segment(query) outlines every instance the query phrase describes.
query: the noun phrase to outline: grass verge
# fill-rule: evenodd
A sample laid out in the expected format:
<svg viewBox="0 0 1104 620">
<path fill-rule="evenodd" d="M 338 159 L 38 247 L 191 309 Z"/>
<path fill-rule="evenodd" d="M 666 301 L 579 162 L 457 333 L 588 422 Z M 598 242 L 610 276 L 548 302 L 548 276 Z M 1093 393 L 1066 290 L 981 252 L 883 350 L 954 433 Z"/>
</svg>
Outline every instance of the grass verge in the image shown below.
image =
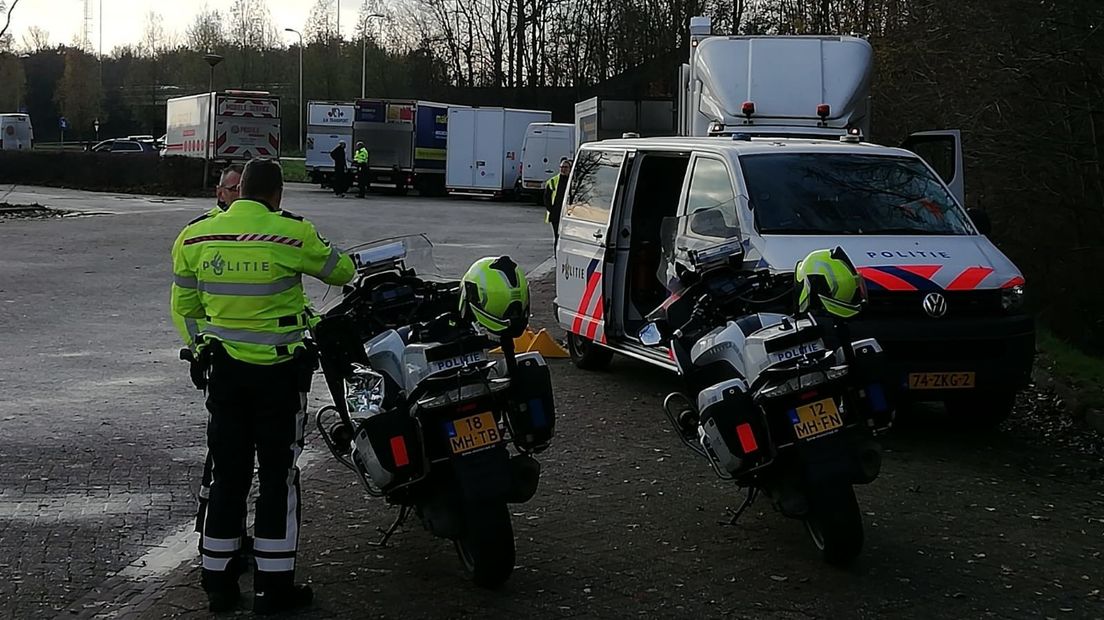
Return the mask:
<svg viewBox="0 0 1104 620">
<path fill-rule="evenodd" d="M 1069 382 L 1071 387 L 1076 389 L 1083 406 L 1094 409 L 1104 408 L 1104 359 L 1090 355 L 1080 350 L 1046 330 L 1039 330 L 1037 341 L 1042 355 L 1048 363 L 1053 374 Z"/>
<path fill-rule="evenodd" d="M 281 160 L 281 166 L 283 170 L 283 174 L 285 182 L 309 182 L 305 167 L 305 162 L 301 160 L 285 160 Z"/>
</svg>

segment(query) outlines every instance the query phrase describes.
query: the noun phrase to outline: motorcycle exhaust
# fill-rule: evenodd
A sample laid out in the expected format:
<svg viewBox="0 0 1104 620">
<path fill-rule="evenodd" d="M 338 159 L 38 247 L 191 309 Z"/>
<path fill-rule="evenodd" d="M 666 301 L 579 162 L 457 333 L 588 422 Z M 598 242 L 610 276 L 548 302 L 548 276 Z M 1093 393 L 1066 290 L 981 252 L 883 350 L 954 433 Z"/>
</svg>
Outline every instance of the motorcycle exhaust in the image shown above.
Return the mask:
<svg viewBox="0 0 1104 620">
<path fill-rule="evenodd" d="M 696 431 L 697 425 L 693 402 L 685 395 L 678 392 L 673 392 L 667 396 L 663 403 L 662 408 L 681 441 L 691 449 L 702 457 L 710 459 L 702 445 L 696 441 L 696 433 L 692 436 L 687 434 L 688 427 Z"/>
<path fill-rule="evenodd" d="M 882 450 L 880 446 L 877 442 L 870 440 L 864 440 L 858 447 L 858 465 L 857 476 L 854 482 L 857 484 L 868 484 L 872 482 L 879 476 L 882 463 Z"/>
<path fill-rule="evenodd" d="M 509 462 L 512 480 L 511 488 L 506 496 L 507 503 L 516 504 L 526 503 L 534 497 L 539 484 L 541 469 L 540 463 L 529 454 L 515 455 Z"/>
</svg>

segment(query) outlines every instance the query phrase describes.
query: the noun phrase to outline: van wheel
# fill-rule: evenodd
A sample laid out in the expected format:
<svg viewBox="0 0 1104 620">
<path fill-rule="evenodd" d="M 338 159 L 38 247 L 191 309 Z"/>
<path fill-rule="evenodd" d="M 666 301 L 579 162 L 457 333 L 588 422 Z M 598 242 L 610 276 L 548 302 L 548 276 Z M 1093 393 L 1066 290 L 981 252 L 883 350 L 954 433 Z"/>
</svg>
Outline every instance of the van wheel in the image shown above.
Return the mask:
<svg viewBox="0 0 1104 620">
<path fill-rule="evenodd" d="M 952 398 L 945 401 L 945 405 L 948 412 L 955 421 L 972 430 L 994 430 L 1009 417 L 1013 411 L 1017 394 L 1013 392 L 1002 393 L 998 392 L 973 394 L 969 396 Z"/>
<path fill-rule="evenodd" d="M 612 362 L 613 351 L 601 346 L 586 338 L 573 333 L 568 333 L 568 347 L 571 358 L 576 367 L 585 370 L 603 370 Z"/>
</svg>

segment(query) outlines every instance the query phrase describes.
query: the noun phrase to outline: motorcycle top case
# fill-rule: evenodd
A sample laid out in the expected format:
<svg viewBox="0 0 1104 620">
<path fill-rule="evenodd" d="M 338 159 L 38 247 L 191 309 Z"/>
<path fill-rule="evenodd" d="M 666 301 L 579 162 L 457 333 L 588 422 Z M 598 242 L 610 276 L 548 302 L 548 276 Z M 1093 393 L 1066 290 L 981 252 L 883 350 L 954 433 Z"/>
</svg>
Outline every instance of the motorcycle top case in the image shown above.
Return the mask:
<svg viewBox="0 0 1104 620">
<path fill-rule="evenodd" d="M 771 463 L 774 457 L 774 447 L 761 410 L 753 401 L 743 380 L 731 379 L 707 388 L 700 393 L 698 399 L 699 413 L 699 435 L 701 442 L 722 469 L 735 476 L 743 475 Z"/>
<path fill-rule="evenodd" d="M 420 480 L 425 477 L 428 467 L 425 456 L 423 436 L 419 422 L 402 410 L 392 410 L 372 416 L 361 421 L 354 436 L 354 457 L 371 481 L 385 493 Z"/>
<path fill-rule="evenodd" d="M 507 411 L 507 421 L 516 446 L 521 450 L 539 452 L 548 446 L 555 432 L 555 410 L 550 371 L 544 359 L 538 352 L 517 355 L 517 370 L 511 378 L 511 405 Z"/>
</svg>

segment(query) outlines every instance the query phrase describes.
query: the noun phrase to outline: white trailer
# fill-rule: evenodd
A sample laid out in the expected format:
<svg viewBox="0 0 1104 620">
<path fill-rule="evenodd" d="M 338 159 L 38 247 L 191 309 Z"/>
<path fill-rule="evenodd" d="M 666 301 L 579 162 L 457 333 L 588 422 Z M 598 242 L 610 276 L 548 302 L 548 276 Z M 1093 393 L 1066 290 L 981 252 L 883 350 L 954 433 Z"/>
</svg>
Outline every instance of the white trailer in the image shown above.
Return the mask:
<svg viewBox="0 0 1104 620">
<path fill-rule="evenodd" d="M 521 193 L 541 195 L 544 182 L 558 172 L 560 160 L 565 157 L 572 158 L 574 151 L 575 125 L 562 123 L 531 123 L 527 128 L 522 152 Z"/>
<path fill-rule="evenodd" d="M 325 102 L 313 101 L 308 103 L 308 120 L 305 159 L 306 172 L 314 183 L 325 184 L 333 174 L 334 164 L 330 154 L 342 141 L 346 143 L 347 166 L 351 167 L 354 153 L 353 129 L 355 114 L 355 104 L 351 102 Z"/>
<path fill-rule="evenodd" d="M 551 112 L 502 108 L 468 108 L 450 107 L 448 111 L 449 140 L 446 159 L 446 188 L 449 194 L 500 197 L 516 190 L 521 176 L 521 155 L 527 128 L 532 123 L 551 121 Z"/>
<path fill-rule="evenodd" d="M 0 150 L 30 150 L 33 145 L 33 130 L 29 114 L 13 113 L 11 114 L 0 114 Z"/>
<path fill-rule="evenodd" d="M 873 50 L 865 39 L 847 36 L 711 36 L 709 18 L 695 16 L 691 21 L 690 63 L 682 65 L 679 73 L 678 122 L 679 136 L 701 136 L 744 133 L 754 135 L 825 137 L 838 136 L 851 131 L 869 135 L 869 95 L 873 66 Z"/>
<path fill-rule="evenodd" d="M 280 99 L 265 92 L 243 91 L 225 91 L 200 94 L 171 99 L 167 103 L 166 156 L 183 156 L 222 162 L 244 161 L 257 157 L 278 158 L 280 153 Z"/>
</svg>

